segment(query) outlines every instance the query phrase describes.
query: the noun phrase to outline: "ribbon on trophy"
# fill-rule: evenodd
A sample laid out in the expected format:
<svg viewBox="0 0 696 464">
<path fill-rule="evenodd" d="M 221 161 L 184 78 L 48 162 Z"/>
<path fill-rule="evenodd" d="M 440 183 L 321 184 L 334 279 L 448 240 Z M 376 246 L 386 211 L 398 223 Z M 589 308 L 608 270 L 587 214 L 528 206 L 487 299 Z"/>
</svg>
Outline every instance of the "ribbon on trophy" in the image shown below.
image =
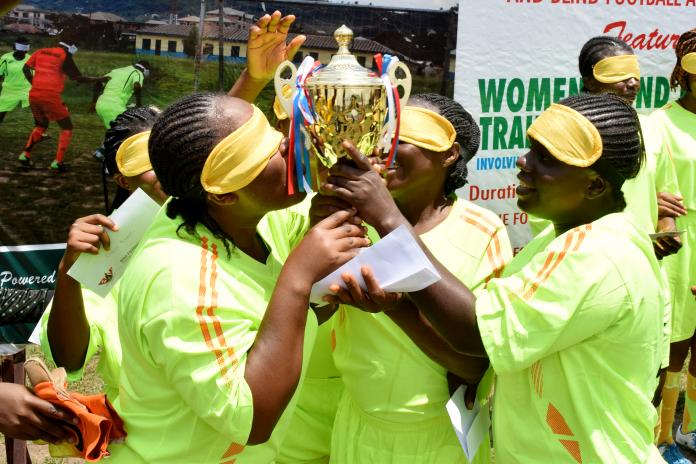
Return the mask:
<svg viewBox="0 0 696 464">
<path fill-rule="evenodd" d="M 386 91 L 388 107 L 388 111 L 383 126 L 384 128 L 381 143 L 383 147 L 383 152 L 388 153 L 386 163 L 387 167 L 392 167 L 396 157 L 398 144 L 400 121 L 400 99 L 397 86 L 392 83 L 388 75 L 390 66 L 399 62 L 398 57 L 387 54 L 376 54 L 374 57 L 380 79 L 383 81 Z"/>
<path fill-rule="evenodd" d="M 311 106 L 311 100 L 305 89 L 304 83 L 310 76 L 323 67 L 319 61 L 315 61 L 313 57 L 307 55 L 298 70 L 295 84 L 297 88 L 293 101 L 293 110 L 290 116 L 290 122 L 288 156 L 288 193 L 293 195 L 296 184 L 299 191 L 304 192 L 311 191 L 311 175 L 309 155 L 308 125 L 314 123 Z"/>
</svg>

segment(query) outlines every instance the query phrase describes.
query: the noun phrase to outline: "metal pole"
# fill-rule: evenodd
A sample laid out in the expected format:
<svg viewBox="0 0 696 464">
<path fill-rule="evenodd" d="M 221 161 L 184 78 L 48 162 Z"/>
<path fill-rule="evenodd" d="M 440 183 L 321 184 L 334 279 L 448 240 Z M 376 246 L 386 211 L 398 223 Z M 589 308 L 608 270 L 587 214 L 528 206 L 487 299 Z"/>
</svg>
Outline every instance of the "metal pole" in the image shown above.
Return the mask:
<svg viewBox="0 0 696 464">
<path fill-rule="evenodd" d="M 199 87 L 200 77 L 200 72 L 202 56 L 202 52 L 203 44 L 202 46 L 203 32 L 204 34 L 206 0 L 201 0 L 200 16 L 198 36 L 198 41 L 196 51 L 195 63 L 194 68 L 194 91 L 198 91 Z"/>
<path fill-rule="evenodd" d="M 218 0 L 219 24 L 218 22 L 219 30 L 219 48 L 218 52 L 219 76 L 219 89 L 224 92 L 224 24 L 224 0 Z"/>
</svg>

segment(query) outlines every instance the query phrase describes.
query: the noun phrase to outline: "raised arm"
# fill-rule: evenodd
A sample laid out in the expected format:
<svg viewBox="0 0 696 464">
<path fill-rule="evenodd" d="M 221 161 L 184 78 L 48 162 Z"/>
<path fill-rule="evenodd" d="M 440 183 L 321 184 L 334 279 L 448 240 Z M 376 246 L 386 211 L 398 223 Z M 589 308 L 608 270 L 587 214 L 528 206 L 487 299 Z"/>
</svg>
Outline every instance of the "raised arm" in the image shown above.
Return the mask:
<svg viewBox="0 0 696 464">
<path fill-rule="evenodd" d="M 251 103 L 255 100 L 266 85 L 272 80 L 279 65 L 286 60 L 292 60 L 295 55 L 305 40 L 305 36 L 299 35 L 293 38 L 290 42 L 286 42 L 290 27 L 295 20 L 294 14 L 282 17 L 280 11 L 276 11 L 271 15 L 266 14 L 250 28 L 247 49 L 247 66 L 228 93 L 231 96 L 238 97 Z"/>
<path fill-rule="evenodd" d="M 116 225 L 108 218 L 100 214 L 96 214 L 78 219 L 72 225 L 69 232 L 66 251 L 57 271 L 56 287 L 47 325 L 47 335 L 53 360 L 59 366 L 65 367 L 67 371 L 75 371 L 80 369 L 84 364 L 90 340 L 90 326 L 85 313 L 81 285 L 66 273 L 82 253 L 97 254 L 102 246 L 108 250 L 110 241 L 104 229 L 117 230 Z"/>
</svg>

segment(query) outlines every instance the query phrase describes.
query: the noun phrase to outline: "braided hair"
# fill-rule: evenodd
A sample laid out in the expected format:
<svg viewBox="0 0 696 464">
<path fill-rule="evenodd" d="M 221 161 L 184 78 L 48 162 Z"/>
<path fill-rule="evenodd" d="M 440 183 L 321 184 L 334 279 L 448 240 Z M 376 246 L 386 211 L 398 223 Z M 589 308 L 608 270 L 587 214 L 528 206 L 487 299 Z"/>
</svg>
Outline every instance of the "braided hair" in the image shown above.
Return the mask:
<svg viewBox="0 0 696 464">
<path fill-rule="evenodd" d="M 467 163 L 474 157 L 478 150 L 481 136 L 480 130 L 473 117 L 461 104 L 450 98 L 434 93 L 412 95 L 409 100 L 409 104 L 416 106 L 422 106 L 439 114 L 448 120 L 453 126 L 456 132 L 455 140 L 460 146 L 460 155 L 456 162 L 449 168 L 444 187 L 444 195 L 450 195 L 467 183 L 468 174 Z"/>
<path fill-rule="evenodd" d="M 591 122 L 598 131 L 601 137 L 603 148 L 601 156 L 591 167 L 612 185 L 614 198 L 622 211 L 627 206 L 621 188 L 625 180 L 635 177 L 638 173 L 645 157 L 642 132 L 637 114 L 631 105 L 616 95 L 610 94 L 585 94 L 568 97 L 558 103 L 573 109 L 581 114 Z"/>
<path fill-rule="evenodd" d="M 107 205 L 107 213 L 111 213 L 115 209 L 121 206 L 129 196 L 130 192 L 118 184 L 114 198 L 110 206 L 108 206 L 108 195 L 106 192 L 106 175 L 113 176 L 119 172 L 116 160 L 116 154 L 123 141 L 132 136 L 145 131 L 150 130 L 154 122 L 162 111 L 153 106 L 128 109 L 118 116 L 115 120 L 110 123 L 110 128 L 106 131 L 102 151 L 103 157 L 102 161 L 103 165 L 104 186 L 105 190 L 105 201 Z"/>
<path fill-rule="evenodd" d="M 676 63 L 671 76 L 671 88 L 675 90 L 678 85 L 684 92 L 690 92 L 689 77 L 689 73 L 681 67 L 681 60 L 687 53 L 696 52 L 696 29 L 693 29 L 682 34 L 679 39 L 676 46 L 675 51 L 677 58 L 677 63 Z"/>
<path fill-rule="evenodd" d="M 181 216 L 182 222 L 177 229 L 177 234 L 181 235 L 182 229 L 193 237 L 198 237 L 196 226 L 201 223 L 217 238 L 222 241 L 229 255 L 232 240 L 207 211 L 206 193 L 201 184 L 200 177 L 208 155 L 222 138 L 230 132 L 229 123 L 224 131 L 223 124 L 215 117 L 219 115 L 219 104 L 225 94 L 207 93 L 196 93 L 181 98 L 165 110 L 152 128 L 148 146 L 152 165 L 164 192 L 172 197 L 167 206 L 167 216 L 173 219 Z"/>
<path fill-rule="evenodd" d="M 161 110 L 153 106 L 139 107 L 126 110 L 110 123 L 110 128 L 106 131 L 103 143 L 104 149 L 104 161 L 108 174 L 113 175 L 119 172 L 116 161 L 116 154 L 120 146 L 125 139 L 137 134 L 151 129 L 157 117 L 161 114 Z"/>
<path fill-rule="evenodd" d="M 579 70 L 582 77 L 587 78 L 594 77 L 593 68 L 598 62 L 605 58 L 612 56 L 630 54 L 634 54 L 633 49 L 624 41 L 617 37 L 605 36 L 597 36 L 588 40 L 582 48 L 578 59 L 579 63 Z M 582 90 L 584 93 L 588 91 L 583 84 Z"/>
</svg>

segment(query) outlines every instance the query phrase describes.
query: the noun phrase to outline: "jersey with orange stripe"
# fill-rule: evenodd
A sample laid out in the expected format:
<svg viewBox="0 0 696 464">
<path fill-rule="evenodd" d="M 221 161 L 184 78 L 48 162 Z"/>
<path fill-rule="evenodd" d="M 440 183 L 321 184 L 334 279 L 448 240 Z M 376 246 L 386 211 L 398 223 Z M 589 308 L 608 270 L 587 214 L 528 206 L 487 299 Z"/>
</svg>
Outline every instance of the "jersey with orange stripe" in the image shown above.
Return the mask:
<svg viewBox="0 0 696 464">
<path fill-rule="evenodd" d="M 496 458 L 504 462 L 536 463 L 541 462 L 614 462 L 619 463 L 662 462 L 652 442 L 656 413 L 651 403 L 665 342 L 662 334 L 665 303 L 662 274 L 650 240 L 644 230 L 630 214 L 616 212 L 555 237 L 553 228 L 548 228 L 516 256 L 499 279 L 493 279 L 485 289 L 477 293 L 477 321 L 487 354 L 497 375 L 494 399 L 494 439 Z"/>
<path fill-rule="evenodd" d="M 180 221 L 169 219 L 164 207 L 142 240 L 120 282 L 119 305 L 119 332 L 123 353 L 119 399 L 115 405 L 129 433 L 125 443 L 113 447 L 111 460 L 115 463 L 267 463 L 274 461 L 297 399 L 297 393 L 284 412 L 269 441 L 258 446 L 245 446 L 251 427 L 253 416 L 252 393 L 244 377 L 247 353 L 253 344 L 281 268 L 291 249 L 295 234 L 304 232 L 306 217 L 285 210 L 267 214 L 257 229 L 272 253 L 263 265 L 235 248 L 228 255 L 223 244 L 201 225 L 197 229 L 198 238 L 177 231 Z M 308 359 L 317 325 L 313 311 L 309 311 L 304 343 L 304 359 Z"/>
<path fill-rule="evenodd" d="M 334 359 L 344 381 L 346 393 L 356 407 L 376 420 L 391 423 L 390 433 L 398 437 L 399 424 L 403 424 L 403 431 L 411 431 L 420 424 L 430 424 L 440 419 L 445 425 L 444 429 L 450 433 L 445 441 L 442 437 L 433 437 L 431 447 L 444 441 L 444 445 L 458 448 L 460 458 L 465 459 L 449 423 L 445 407 L 449 397 L 446 369 L 431 359 L 384 313 L 370 314 L 351 307 L 341 307 L 334 320 L 335 340 Z M 463 199 L 458 199 L 446 219 L 433 229 L 421 235 L 421 239 L 436 258 L 459 279 L 471 288 L 483 287 L 489 279 L 500 274 L 504 266 L 512 257 L 511 248 L 503 222 L 493 213 Z M 396 443 L 370 444 L 366 448 L 383 446 L 372 455 L 352 455 L 336 462 L 380 462 L 376 456 L 402 446 Z M 339 424 L 344 419 L 339 408 L 335 429 L 350 429 Z M 404 462 L 420 462 L 417 456 L 402 456 Z M 421 460 L 439 462 L 433 455 L 421 456 Z M 375 243 L 380 237 L 371 229 L 370 236 Z M 384 434 L 369 431 L 365 432 L 373 438 Z M 423 425 L 423 433 L 427 433 L 430 425 Z M 332 447 L 332 460 L 337 456 Z M 436 428 L 437 433 L 442 433 L 440 428 Z M 398 458 L 389 462 L 399 462 Z"/>
</svg>

